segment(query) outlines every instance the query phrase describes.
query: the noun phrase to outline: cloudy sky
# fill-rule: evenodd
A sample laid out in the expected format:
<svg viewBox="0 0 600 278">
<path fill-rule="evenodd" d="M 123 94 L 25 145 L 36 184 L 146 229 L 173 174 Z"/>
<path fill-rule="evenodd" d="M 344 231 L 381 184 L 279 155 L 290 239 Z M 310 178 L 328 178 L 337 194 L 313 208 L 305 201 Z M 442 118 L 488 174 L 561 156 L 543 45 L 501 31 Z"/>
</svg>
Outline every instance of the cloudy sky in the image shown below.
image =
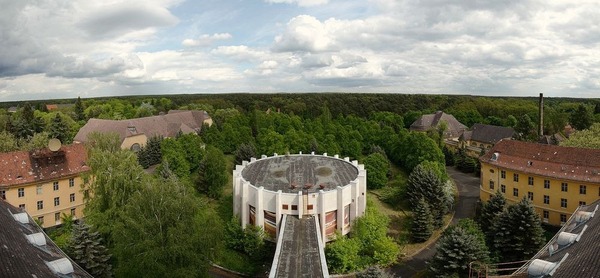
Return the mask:
<svg viewBox="0 0 600 278">
<path fill-rule="evenodd" d="M 600 6 L 596 1 L 462 0 L 178 0 L 0 0 L 0 101 L 14 100 L 148 94 L 251 92 L 363 92 L 532 96 L 542 93 L 551 97 L 600 97 Z"/>
</svg>

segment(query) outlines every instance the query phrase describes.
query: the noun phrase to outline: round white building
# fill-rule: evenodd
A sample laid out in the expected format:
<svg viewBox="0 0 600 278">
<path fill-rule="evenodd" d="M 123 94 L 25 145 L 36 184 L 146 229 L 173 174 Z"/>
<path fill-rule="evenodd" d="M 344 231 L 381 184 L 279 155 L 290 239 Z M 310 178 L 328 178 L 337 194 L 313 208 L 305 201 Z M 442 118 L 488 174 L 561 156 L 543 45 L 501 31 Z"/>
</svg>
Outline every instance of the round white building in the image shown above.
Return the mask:
<svg viewBox="0 0 600 278">
<path fill-rule="evenodd" d="M 331 157 L 326 154 L 317 155 L 309 154 L 263 156 L 259 159 L 252 158 L 250 162 L 245 161 L 240 165 L 236 165 L 233 175 L 234 214 L 241 218 L 242 228 L 249 224 L 260 226 L 275 239 L 278 232 L 283 214 L 292 215 L 299 217 L 312 216 L 317 217 L 324 243 L 337 231 L 342 234 L 347 234 L 350 230 L 350 224 L 355 218 L 364 215 L 366 204 L 366 171 L 363 164 L 358 164 L 357 160 L 351 161 L 347 158 L 341 159 L 336 155 Z"/>
</svg>

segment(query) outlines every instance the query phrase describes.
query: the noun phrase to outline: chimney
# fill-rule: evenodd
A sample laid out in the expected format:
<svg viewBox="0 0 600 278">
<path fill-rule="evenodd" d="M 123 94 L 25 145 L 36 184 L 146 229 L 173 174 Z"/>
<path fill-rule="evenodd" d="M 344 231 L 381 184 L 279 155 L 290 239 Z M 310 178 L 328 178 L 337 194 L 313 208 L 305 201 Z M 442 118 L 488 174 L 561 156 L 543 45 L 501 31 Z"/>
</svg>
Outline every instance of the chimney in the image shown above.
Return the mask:
<svg viewBox="0 0 600 278">
<path fill-rule="evenodd" d="M 539 133 L 538 131 L 539 137 L 542 137 L 543 135 L 543 127 L 544 129 L 543 122 L 543 106 L 544 108 L 543 101 L 543 93 L 540 93 L 539 96 Z"/>
</svg>

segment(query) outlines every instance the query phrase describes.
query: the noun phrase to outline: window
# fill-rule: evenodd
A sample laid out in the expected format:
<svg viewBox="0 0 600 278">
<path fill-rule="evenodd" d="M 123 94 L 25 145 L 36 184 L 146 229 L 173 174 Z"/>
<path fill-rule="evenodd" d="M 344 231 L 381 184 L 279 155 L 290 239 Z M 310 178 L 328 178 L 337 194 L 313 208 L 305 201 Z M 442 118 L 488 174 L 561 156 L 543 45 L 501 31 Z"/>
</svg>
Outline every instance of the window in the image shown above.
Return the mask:
<svg viewBox="0 0 600 278">
<path fill-rule="evenodd" d="M 550 187 L 550 181 L 548 180 L 544 180 L 544 187 L 545 189 L 549 189 Z"/>
<path fill-rule="evenodd" d="M 55 217 L 55 222 L 60 223 L 60 212 L 56 212 L 54 216 L 55 216 L 54 219 Z"/>
<path fill-rule="evenodd" d="M 494 181 L 491 181 L 490 179 L 489 183 L 489 187 L 490 189 L 494 189 Z"/>
<path fill-rule="evenodd" d="M 533 185 L 534 183 L 534 178 L 532 177 L 528 177 L 528 185 Z"/>
<path fill-rule="evenodd" d="M 58 181 L 55 181 L 53 184 L 53 190 L 55 191 L 59 190 L 59 185 Z"/>
<path fill-rule="evenodd" d="M 513 196 L 518 197 L 518 190 L 519 189 L 515 188 L 513 190 Z"/>
<path fill-rule="evenodd" d="M 548 195 L 544 195 L 544 204 L 549 204 L 549 196 Z"/>
<path fill-rule="evenodd" d="M 501 186 L 501 191 L 502 193 L 506 193 L 506 187 L 503 183 Z"/>
<path fill-rule="evenodd" d="M 141 149 L 141 148 L 140 144 L 136 143 L 135 143 L 130 147 L 130 151 L 131 150 L 136 153 L 140 151 Z"/>
<path fill-rule="evenodd" d="M 564 224 L 567 220 L 567 218 L 565 214 L 560 214 L 560 218 L 561 224 Z"/>
<path fill-rule="evenodd" d="M 586 204 L 586 202 L 584 201 L 579 201 L 579 206 L 585 206 Z"/>
<path fill-rule="evenodd" d="M 513 173 L 513 181 L 518 182 L 519 180 L 519 175 L 515 173 L 514 175 Z"/>
<path fill-rule="evenodd" d="M 43 216 L 39 216 L 37 219 L 37 221 L 39 225 L 43 225 L 44 223 L 44 218 Z"/>
<path fill-rule="evenodd" d="M 545 210 L 543 212 L 543 216 L 544 220 L 548 221 L 547 220 L 549 217 L 549 211 Z"/>
<path fill-rule="evenodd" d="M 287 204 L 283 204 L 282 207 L 282 209 L 287 210 L 288 210 L 289 206 Z"/>
<path fill-rule="evenodd" d="M 25 204 L 19 204 L 18 208 L 19 206 L 19 208 L 24 210 L 25 208 Z"/>
<path fill-rule="evenodd" d="M 4 190 L 0 190 L 0 197 L 4 200 L 6 200 L 6 191 Z"/>
<path fill-rule="evenodd" d="M 55 197 L 54 200 L 54 206 L 59 206 L 60 205 L 60 201 L 59 197 Z"/>
<path fill-rule="evenodd" d="M 75 193 L 71 193 L 70 196 L 70 202 L 75 202 Z M 284 209 L 287 209 L 287 205 L 284 205 Z"/>
<path fill-rule="evenodd" d="M 36 193 L 37 195 L 41 195 L 43 192 L 43 185 L 37 185 L 36 188 Z"/>
<path fill-rule="evenodd" d="M 561 191 L 563 192 L 567 192 L 568 190 L 568 183 L 561 183 Z"/>
<path fill-rule="evenodd" d="M 293 210 L 298 210 L 297 205 L 292 205 L 291 208 Z"/>
<path fill-rule="evenodd" d="M 528 192 L 528 199 L 532 201 L 533 201 L 533 192 Z"/>
<path fill-rule="evenodd" d="M 581 194 L 585 195 L 586 193 L 586 185 L 580 185 L 580 194 Z"/>
<path fill-rule="evenodd" d="M 74 187 L 74 178 L 70 178 L 69 181 L 69 187 Z"/>
<path fill-rule="evenodd" d="M 71 208 L 70 212 L 71 216 L 76 216 L 76 208 Z"/>
<path fill-rule="evenodd" d="M 37 208 L 38 210 L 42 210 L 43 208 L 43 201 L 37 201 Z"/>
<path fill-rule="evenodd" d="M 18 196 L 19 198 L 24 197 L 24 188 L 18 188 Z"/>
<path fill-rule="evenodd" d="M 501 171 L 501 178 L 505 179 L 506 177 L 506 171 L 502 170 Z"/>
<path fill-rule="evenodd" d="M 567 199 L 561 198 L 561 207 L 563 208 L 567 208 Z"/>
<path fill-rule="evenodd" d="M 309 205 L 307 205 L 307 210 L 312 210 L 313 209 L 313 205 L 311 204 Z"/>
</svg>

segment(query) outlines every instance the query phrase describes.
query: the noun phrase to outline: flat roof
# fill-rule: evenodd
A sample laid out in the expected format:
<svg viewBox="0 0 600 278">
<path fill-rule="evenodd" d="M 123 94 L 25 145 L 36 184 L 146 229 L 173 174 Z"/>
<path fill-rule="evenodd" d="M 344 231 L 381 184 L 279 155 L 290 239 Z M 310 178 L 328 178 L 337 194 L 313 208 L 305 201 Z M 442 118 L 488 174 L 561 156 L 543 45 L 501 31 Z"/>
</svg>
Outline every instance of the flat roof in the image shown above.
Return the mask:
<svg viewBox="0 0 600 278">
<path fill-rule="evenodd" d="M 340 159 L 332 157 L 317 155 L 283 155 L 281 156 L 269 157 L 249 163 L 242 171 L 242 177 L 256 187 L 263 187 L 267 190 L 274 191 L 282 190 L 285 193 L 296 193 L 306 189 L 310 194 L 321 190 L 327 191 L 338 187 L 347 185 L 358 177 L 358 168 L 350 162 Z"/>
<path fill-rule="evenodd" d="M 299 219 L 294 216 L 289 215 L 284 223 L 282 223 L 282 228 L 284 229 L 283 238 L 281 242 L 281 246 L 277 246 L 281 251 L 277 261 L 277 267 L 274 277 L 325 277 L 321 267 L 326 258 L 322 258 L 319 251 L 318 236 L 315 223 L 316 217 L 307 217 Z"/>
</svg>

